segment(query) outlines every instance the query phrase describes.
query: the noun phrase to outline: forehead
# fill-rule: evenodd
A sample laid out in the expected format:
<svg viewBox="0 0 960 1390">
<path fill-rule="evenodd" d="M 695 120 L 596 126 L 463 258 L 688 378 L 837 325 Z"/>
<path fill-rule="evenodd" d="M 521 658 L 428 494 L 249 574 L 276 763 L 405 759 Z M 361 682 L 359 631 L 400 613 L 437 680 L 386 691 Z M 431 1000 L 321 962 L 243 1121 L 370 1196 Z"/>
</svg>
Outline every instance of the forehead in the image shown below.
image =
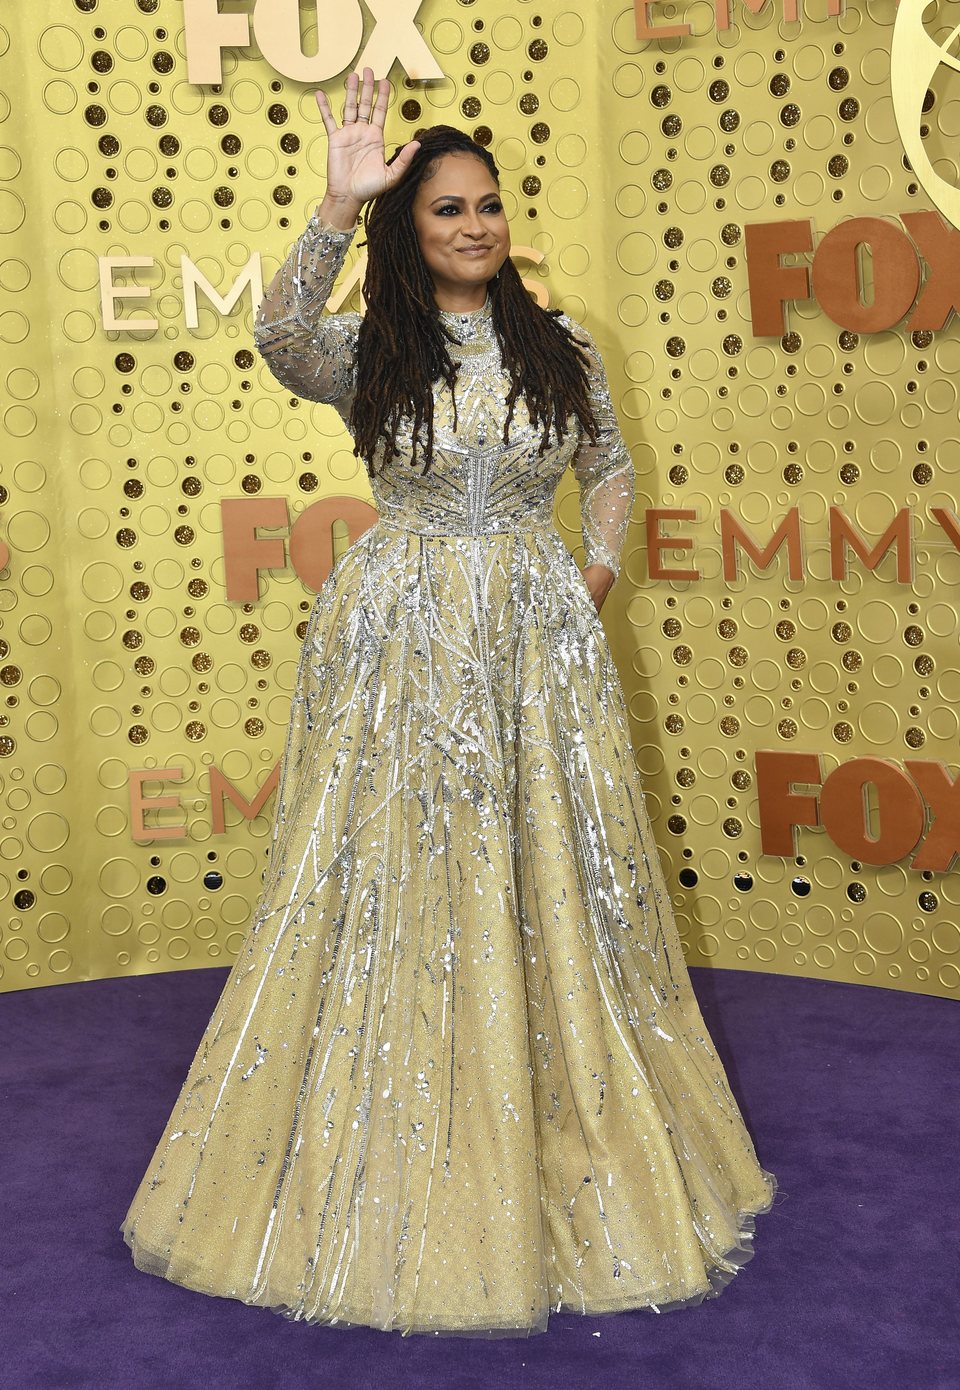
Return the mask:
<svg viewBox="0 0 960 1390">
<path fill-rule="evenodd" d="M 470 197 L 497 190 L 497 184 L 484 163 L 475 156 L 464 153 L 451 153 L 441 156 L 437 161 L 433 172 L 422 180 L 417 192 L 418 199 L 430 201 L 443 195 Z"/>
</svg>

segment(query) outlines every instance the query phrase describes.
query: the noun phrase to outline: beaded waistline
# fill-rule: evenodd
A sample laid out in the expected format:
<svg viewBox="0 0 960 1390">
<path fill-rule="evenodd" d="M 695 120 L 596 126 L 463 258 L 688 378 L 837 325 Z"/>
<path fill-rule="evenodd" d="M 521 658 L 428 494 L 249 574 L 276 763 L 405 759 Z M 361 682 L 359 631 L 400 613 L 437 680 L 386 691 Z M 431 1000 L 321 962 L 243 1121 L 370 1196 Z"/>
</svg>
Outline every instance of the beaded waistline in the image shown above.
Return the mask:
<svg viewBox="0 0 960 1390">
<path fill-rule="evenodd" d="M 472 528 L 434 525 L 381 517 L 376 524 L 380 528 L 430 537 L 481 538 L 488 536 L 518 534 L 534 532 L 540 534 L 558 534 L 552 521 L 524 519 L 518 523 L 493 526 L 476 526 Z"/>
</svg>

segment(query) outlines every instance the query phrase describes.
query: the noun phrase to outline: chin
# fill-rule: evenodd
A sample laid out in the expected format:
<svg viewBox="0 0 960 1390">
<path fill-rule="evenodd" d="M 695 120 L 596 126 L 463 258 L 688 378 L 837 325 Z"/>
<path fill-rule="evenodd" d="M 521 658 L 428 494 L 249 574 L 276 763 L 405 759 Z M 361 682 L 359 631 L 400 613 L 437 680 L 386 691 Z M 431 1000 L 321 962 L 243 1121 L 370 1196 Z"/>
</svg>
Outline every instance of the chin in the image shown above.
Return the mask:
<svg viewBox="0 0 960 1390">
<path fill-rule="evenodd" d="M 462 268 L 459 275 L 455 278 L 461 283 L 473 285 L 479 283 L 486 283 L 491 279 L 495 273 L 490 271 L 487 267 L 480 266 Z"/>
</svg>

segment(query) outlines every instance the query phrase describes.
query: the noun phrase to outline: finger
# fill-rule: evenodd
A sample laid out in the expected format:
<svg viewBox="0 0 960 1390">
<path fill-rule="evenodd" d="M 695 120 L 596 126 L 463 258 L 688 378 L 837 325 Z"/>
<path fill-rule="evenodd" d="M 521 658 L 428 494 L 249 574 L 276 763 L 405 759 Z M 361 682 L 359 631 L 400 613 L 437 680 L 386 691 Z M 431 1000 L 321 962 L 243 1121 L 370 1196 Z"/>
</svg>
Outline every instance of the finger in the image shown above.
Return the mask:
<svg viewBox="0 0 960 1390">
<path fill-rule="evenodd" d="M 357 95 L 359 78 L 355 72 L 350 72 L 346 80 L 346 92 L 344 106 L 344 121 L 356 122 L 358 101 Z"/>
<path fill-rule="evenodd" d="M 323 123 L 326 131 L 328 135 L 332 134 L 338 129 L 336 120 L 330 108 L 325 92 L 318 90 L 315 94 Z"/>
<path fill-rule="evenodd" d="M 378 94 L 373 113 L 373 124 L 381 128 L 384 127 L 391 90 L 389 80 L 385 78 L 380 80 Z"/>
<path fill-rule="evenodd" d="M 396 183 L 403 177 L 420 147 L 421 141 L 414 140 L 405 145 L 389 167 L 392 178 L 392 182 Z"/>
<path fill-rule="evenodd" d="M 358 120 L 368 121 L 371 113 L 373 90 L 373 70 L 366 66 L 363 70 L 363 75 L 358 114 Z"/>
</svg>

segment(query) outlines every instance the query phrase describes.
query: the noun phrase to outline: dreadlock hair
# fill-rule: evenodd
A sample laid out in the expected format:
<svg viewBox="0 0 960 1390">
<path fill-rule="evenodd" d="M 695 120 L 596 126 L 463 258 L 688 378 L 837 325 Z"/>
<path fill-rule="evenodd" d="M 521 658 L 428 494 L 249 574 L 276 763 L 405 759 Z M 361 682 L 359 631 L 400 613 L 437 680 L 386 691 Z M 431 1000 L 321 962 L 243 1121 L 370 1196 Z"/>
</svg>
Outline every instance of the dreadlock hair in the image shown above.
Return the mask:
<svg viewBox="0 0 960 1390">
<path fill-rule="evenodd" d="M 421 429 L 426 426 L 426 457 L 421 473 L 429 471 L 434 445 L 433 385 L 443 381 L 454 396 L 454 429 L 457 422 L 455 389 L 458 365 L 451 359 L 448 344 L 457 341 L 442 324 L 432 279 L 421 253 L 413 219 L 412 205 L 421 182 L 435 174 L 441 156 L 468 153 L 485 164 L 499 188 L 499 171 L 490 153 L 458 128 L 437 124 L 418 133 L 420 146 L 403 178 L 371 203 L 366 219 L 368 263 L 363 286 L 366 310 L 358 335 L 356 390 L 349 421 L 357 453 L 372 475 L 374 454 L 380 440 L 385 441 L 385 460 L 400 455 L 396 437 L 402 420 L 412 418 L 414 463 Z M 544 311 L 527 291 L 509 257 L 487 287 L 492 309 L 492 324 L 510 380 L 504 436 L 506 444 L 517 400 L 523 396 L 533 425 L 542 427 L 540 455 L 549 447 L 551 426 L 562 441 L 569 417 L 574 415 L 594 443 L 599 429 L 588 395 L 587 360 L 574 336 L 560 321 L 560 310 Z M 388 162 L 392 164 L 401 150 L 399 146 Z"/>
</svg>

